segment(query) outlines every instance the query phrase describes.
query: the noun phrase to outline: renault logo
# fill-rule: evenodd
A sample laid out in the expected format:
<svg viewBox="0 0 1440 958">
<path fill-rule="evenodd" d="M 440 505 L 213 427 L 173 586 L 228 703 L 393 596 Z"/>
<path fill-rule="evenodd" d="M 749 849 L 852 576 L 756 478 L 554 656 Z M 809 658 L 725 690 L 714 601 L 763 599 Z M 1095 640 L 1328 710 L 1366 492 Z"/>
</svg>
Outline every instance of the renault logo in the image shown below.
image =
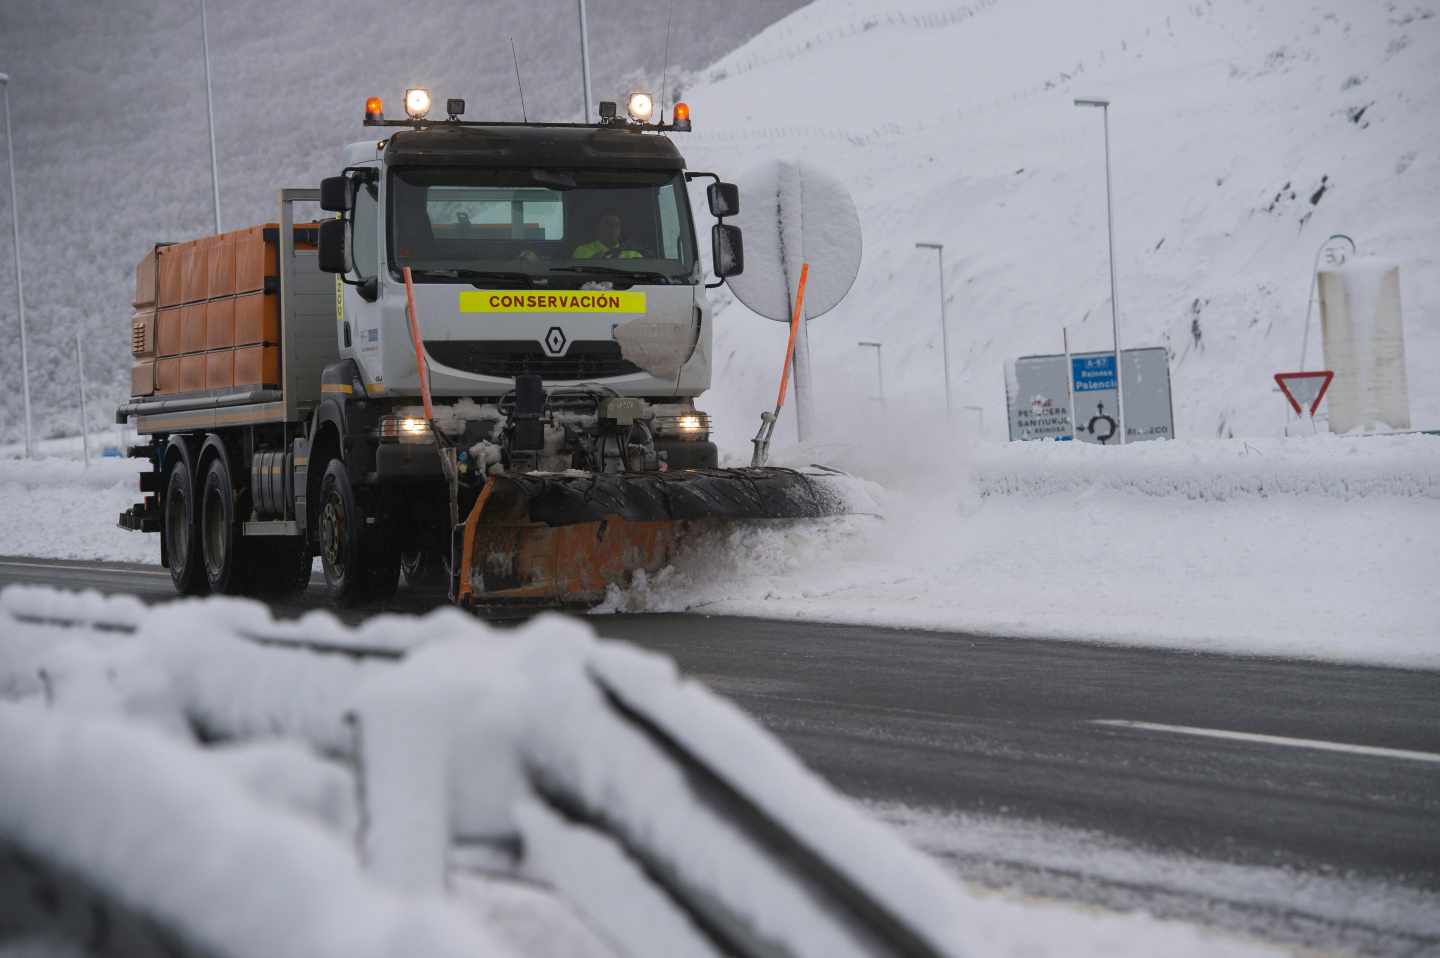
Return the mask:
<svg viewBox="0 0 1440 958">
<path fill-rule="evenodd" d="M 549 329 L 542 342 L 547 354 L 551 356 L 560 356 L 566 347 L 567 341 L 565 334 L 560 327 L 556 326 Z"/>
</svg>

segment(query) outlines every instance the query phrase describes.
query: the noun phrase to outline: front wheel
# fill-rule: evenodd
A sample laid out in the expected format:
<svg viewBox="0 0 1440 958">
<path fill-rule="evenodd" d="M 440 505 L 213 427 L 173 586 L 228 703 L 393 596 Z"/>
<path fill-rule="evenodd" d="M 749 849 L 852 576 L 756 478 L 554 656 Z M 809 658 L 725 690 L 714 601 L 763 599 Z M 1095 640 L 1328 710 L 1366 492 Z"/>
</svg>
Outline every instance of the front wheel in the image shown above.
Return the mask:
<svg viewBox="0 0 1440 958">
<path fill-rule="evenodd" d="M 399 582 L 399 552 L 388 548 L 376 532 L 366 528 L 365 517 L 360 509 L 343 461 L 335 459 L 329 462 L 321 482 L 318 529 L 318 545 L 325 577 L 337 603 L 343 606 L 352 606 L 365 601 L 383 600 L 392 596 Z"/>
</svg>

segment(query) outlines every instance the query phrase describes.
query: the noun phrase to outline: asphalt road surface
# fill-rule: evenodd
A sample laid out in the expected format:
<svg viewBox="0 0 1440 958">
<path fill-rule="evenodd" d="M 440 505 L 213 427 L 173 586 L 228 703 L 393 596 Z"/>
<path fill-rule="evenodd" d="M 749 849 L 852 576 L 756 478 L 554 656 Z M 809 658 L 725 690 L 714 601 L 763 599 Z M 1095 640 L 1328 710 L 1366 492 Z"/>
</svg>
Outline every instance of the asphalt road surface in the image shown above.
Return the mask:
<svg viewBox="0 0 1440 958">
<path fill-rule="evenodd" d="M 1346 903 L 1334 914 L 1322 908 L 1258 906 L 1243 891 L 1174 896 L 1135 890 L 1134 881 L 1078 880 L 1072 870 L 1027 863 L 1031 875 L 1004 879 L 1028 889 L 1195 918 L 1302 944 L 1396 954 L 1440 953 L 1440 673 L 1139 649 L 1095 644 L 697 615 L 591 616 L 598 631 L 673 656 L 683 670 L 746 708 L 837 787 L 856 798 L 942 812 L 1001 817 L 1105 835 L 1157 854 L 1359 883 L 1359 889 L 1398 888 L 1435 914 L 1388 922 Z M 174 598 L 167 572 L 156 567 L 0 557 L 0 585 L 30 583 L 136 594 L 150 602 Z M 282 616 L 327 606 L 324 585 L 318 580 L 300 600 L 276 608 Z M 438 599 L 402 595 L 389 609 L 420 612 Z M 983 880 L 997 874 L 984 862 L 960 860 L 955 867 Z"/>
</svg>

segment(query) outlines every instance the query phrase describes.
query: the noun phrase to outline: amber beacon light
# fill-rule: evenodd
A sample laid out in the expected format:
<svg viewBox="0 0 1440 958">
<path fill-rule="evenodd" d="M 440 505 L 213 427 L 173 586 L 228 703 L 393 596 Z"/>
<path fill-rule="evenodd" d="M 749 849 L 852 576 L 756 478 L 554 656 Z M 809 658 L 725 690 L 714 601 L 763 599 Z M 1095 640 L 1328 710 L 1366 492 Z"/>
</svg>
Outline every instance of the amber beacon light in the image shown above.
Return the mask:
<svg viewBox="0 0 1440 958">
<path fill-rule="evenodd" d="M 383 120 L 383 105 L 381 97 L 372 97 L 367 98 L 365 105 L 365 120 Z"/>
</svg>

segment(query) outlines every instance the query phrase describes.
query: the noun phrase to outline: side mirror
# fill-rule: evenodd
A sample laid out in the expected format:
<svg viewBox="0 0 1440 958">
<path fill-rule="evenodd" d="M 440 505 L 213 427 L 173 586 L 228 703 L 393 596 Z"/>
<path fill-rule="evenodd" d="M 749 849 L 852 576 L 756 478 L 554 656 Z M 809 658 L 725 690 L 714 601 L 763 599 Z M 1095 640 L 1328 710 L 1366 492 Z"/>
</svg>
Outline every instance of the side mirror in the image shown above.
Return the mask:
<svg viewBox="0 0 1440 958">
<path fill-rule="evenodd" d="M 735 215 L 739 210 L 739 199 L 738 188 L 735 184 L 717 181 L 710 184 L 707 188 L 707 198 L 711 214 L 718 218 Z"/>
<path fill-rule="evenodd" d="M 348 212 L 352 207 L 352 196 L 350 180 L 344 176 L 322 178 L 320 186 L 320 206 L 324 211 L 341 213 Z"/>
<path fill-rule="evenodd" d="M 318 243 L 318 266 L 321 271 L 329 273 L 346 274 L 349 270 L 345 247 L 346 221 L 339 219 L 322 221 L 319 228 Z"/>
<path fill-rule="evenodd" d="M 717 224 L 712 227 L 713 270 L 716 277 L 723 278 L 743 273 L 744 263 L 743 244 L 741 228 L 726 224 Z"/>
</svg>

